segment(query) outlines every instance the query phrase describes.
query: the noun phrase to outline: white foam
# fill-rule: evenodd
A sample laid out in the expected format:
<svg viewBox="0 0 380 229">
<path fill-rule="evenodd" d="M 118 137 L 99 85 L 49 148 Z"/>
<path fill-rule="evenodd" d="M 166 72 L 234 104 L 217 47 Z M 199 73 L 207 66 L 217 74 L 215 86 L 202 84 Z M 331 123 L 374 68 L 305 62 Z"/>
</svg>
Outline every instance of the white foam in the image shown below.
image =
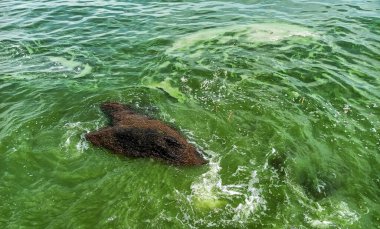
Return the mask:
<svg viewBox="0 0 380 229">
<path fill-rule="evenodd" d="M 306 216 L 305 218 L 308 223 L 314 228 L 329 228 L 335 225 L 334 224 L 334 223 L 330 221 L 324 220 L 316 220 L 310 219 L 310 218 Z"/>
<path fill-rule="evenodd" d="M 317 37 L 317 34 L 313 32 L 309 29 L 298 25 L 283 23 L 254 23 L 256 24 L 240 25 L 236 25 L 202 30 L 179 38 L 167 52 L 168 53 L 189 48 L 201 42 L 213 40 L 217 40 L 218 44 L 225 44 L 233 40 L 242 43 L 258 43 L 256 42 L 265 43 L 276 42 L 294 37 Z M 203 44 L 198 44 L 198 48 L 202 48 Z M 197 55 L 199 56 L 199 50 Z"/>
<path fill-rule="evenodd" d="M 83 64 L 82 63 L 77 61 L 72 60 L 74 59 L 69 60 L 65 58 L 61 57 L 53 57 L 51 56 L 47 58 L 49 59 L 49 60 L 58 64 L 62 65 L 62 66 L 67 68 L 74 69 L 74 68 L 79 66 Z"/>
<path fill-rule="evenodd" d="M 87 75 L 91 73 L 92 72 L 92 68 L 89 64 L 85 64 L 81 70 L 78 74 L 73 77 L 75 78 L 79 78 Z"/>
<path fill-rule="evenodd" d="M 76 152 L 81 153 L 85 150 L 88 149 L 88 144 L 86 140 L 85 139 L 85 133 L 88 132 L 83 123 L 81 122 L 76 122 L 72 123 L 66 123 L 63 127 L 67 130 L 65 134 L 65 139 L 66 139 L 63 145 L 63 147 L 67 150 L 71 149 L 74 146 L 71 139 L 76 136 L 80 135 L 80 139 L 75 144 L 74 142 L 75 146 Z"/>
<path fill-rule="evenodd" d="M 223 187 L 221 178 L 219 173 L 221 169 L 220 164 L 219 166 L 219 161 L 210 161 L 209 165 L 210 169 L 209 171 L 201 175 L 198 180 L 194 182 L 191 186 L 192 194 L 191 192 L 191 197 L 195 202 L 196 207 L 201 208 L 212 208 L 221 207 L 225 202 L 220 199 L 223 192 L 229 193 L 227 189 Z"/>
<path fill-rule="evenodd" d="M 89 149 L 87 148 L 89 147 L 87 142 L 84 136 L 84 134 L 82 134 L 80 140 L 76 145 L 76 147 L 77 151 L 82 152 L 85 150 Z"/>
<path fill-rule="evenodd" d="M 251 219 L 258 209 L 262 209 L 265 210 L 266 201 L 262 198 L 260 189 L 256 187 L 258 185 L 259 181 L 256 170 L 251 172 L 248 183 L 244 182 L 244 184 L 231 184 L 227 185 L 223 184 L 220 173 L 221 169 L 219 161 L 216 157 L 212 157 L 210 164 L 210 169 L 199 177 L 191 186 L 192 192 L 188 200 L 192 200 L 196 208 L 206 209 L 223 208 L 234 214 L 232 221 L 239 223 L 244 223 Z M 247 170 L 248 168 L 243 166 L 239 166 L 234 174 L 236 175 Z M 235 208 L 228 203 L 231 200 L 239 200 L 241 201 Z"/>
<path fill-rule="evenodd" d="M 298 198 L 298 203 L 303 206 L 306 210 L 304 216 L 305 221 L 313 228 L 331 228 L 341 224 L 352 225 L 359 220 L 360 217 L 358 213 L 349 208 L 348 204 L 342 201 L 340 202 L 336 202 L 332 201 L 327 203 L 320 204 L 310 200 L 302 190 L 300 186 L 289 183 L 287 184 L 292 188 L 293 192 Z M 330 208 L 334 208 L 333 212 Z"/>
<path fill-rule="evenodd" d="M 360 217 L 359 217 L 358 213 L 357 213 L 349 208 L 348 204 L 342 201 L 342 203 L 341 201 L 337 207 L 339 209 L 337 210 L 336 215 L 343 220 L 345 220 L 347 223 L 352 224 L 357 221 L 358 221 Z"/>
<path fill-rule="evenodd" d="M 251 174 L 251 178 L 248 184 L 247 190 L 249 194 L 244 194 L 245 197 L 244 202 L 239 204 L 234 210 L 236 214 L 234 215 L 233 220 L 240 222 L 245 222 L 253 216 L 260 207 L 264 210 L 265 210 L 266 206 L 265 208 L 266 201 L 261 196 L 261 190 L 255 187 L 255 185 L 259 183 L 259 180 L 257 176 L 257 172 L 253 171 Z"/>
<path fill-rule="evenodd" d="M 52 56 L 48 57 L 49 60 L 71 71 L 78 72 L 73 78 L 79 78 L 87 75 L 91 73 L 92 71 L 92 67 L 88 64 L 83 64 L 82 62 L 76 61 L 73 58 L 69 60 L 65 58 L 61 57 L 55 57 Z"/>
</svg>

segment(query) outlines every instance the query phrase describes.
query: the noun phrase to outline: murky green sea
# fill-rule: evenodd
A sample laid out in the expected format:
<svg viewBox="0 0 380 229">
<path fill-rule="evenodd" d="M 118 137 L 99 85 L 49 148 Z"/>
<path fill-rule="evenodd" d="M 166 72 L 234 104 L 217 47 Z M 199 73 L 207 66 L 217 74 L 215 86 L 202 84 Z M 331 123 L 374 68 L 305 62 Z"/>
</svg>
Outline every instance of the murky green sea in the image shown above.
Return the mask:
<svg viewBox="0 0 380 229">
<path fill-rule="evenodd" d="M 0 5 L 0 228 L 365 228 L 380 228 L 380 4 L 379 0 L 298 1 L 294 0 L 210 1 L 89 1 L 69 0 L 53 1 L 1 0 Z M 211 163 L 200 167 L 176 167 L 149 159 L 133 159 L 117 156 L 88 144 L 83 135 L 108 123 L 98 106 L 105 101 L 114 101 L 130 104 L 144 112 L 177 127 L 193 143 L 204 150 Z"/>
</svg>

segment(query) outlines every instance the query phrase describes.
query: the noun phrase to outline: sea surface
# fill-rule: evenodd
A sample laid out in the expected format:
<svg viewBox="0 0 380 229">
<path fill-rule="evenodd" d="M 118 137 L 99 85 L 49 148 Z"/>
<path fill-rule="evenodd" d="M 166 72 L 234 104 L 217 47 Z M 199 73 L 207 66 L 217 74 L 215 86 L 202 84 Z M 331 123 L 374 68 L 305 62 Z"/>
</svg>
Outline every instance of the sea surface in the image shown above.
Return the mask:
<svg viewBox="0 0 380 229">
<path fill-rule="evenodd" d="M 182 1 L 62 0 L 58 1 L 0 0 L 0 228 L 361 228 L 365 229 L 380 228 L 380 0 L 298 0 Z M 134 159 L 117 156 L 89 144 L 84 137 L 85 133 L 98 129 L 108 123 L 98 106 L 108 100 L 132 105 L 142 112 L 175 126 L 194 144 L 203 150 L 210 163 L 199 167 L 176 167 L 150 159 Z"/>
</svg>

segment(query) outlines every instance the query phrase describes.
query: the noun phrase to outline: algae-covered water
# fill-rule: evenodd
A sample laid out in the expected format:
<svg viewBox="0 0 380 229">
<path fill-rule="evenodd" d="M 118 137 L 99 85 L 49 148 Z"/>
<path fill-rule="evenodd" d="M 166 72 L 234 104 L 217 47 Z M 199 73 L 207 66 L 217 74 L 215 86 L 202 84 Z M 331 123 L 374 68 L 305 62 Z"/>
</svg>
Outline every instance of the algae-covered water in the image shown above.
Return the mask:
<svg viewBox="0 0 380 229">
<path fill-rule="evenodd" d="M 51 1 L 1 0 L 0 5 L 0 228 L 380 228 L 380 4 L 379 0 L 297 1 L 170 1 L 81 1 L 71 0 Z M 85 133 L 102 127 L 107 121 L 98 107 L 104 101 L 114 101 L 130 104 L 148 114 L 175 126 L 192 142 L 204 151 L 211 163 L 200 167 L 176 167 L 149 159 L 133 159 L 116 156 L 89 144 L 84 138 Z"/>
</svg>

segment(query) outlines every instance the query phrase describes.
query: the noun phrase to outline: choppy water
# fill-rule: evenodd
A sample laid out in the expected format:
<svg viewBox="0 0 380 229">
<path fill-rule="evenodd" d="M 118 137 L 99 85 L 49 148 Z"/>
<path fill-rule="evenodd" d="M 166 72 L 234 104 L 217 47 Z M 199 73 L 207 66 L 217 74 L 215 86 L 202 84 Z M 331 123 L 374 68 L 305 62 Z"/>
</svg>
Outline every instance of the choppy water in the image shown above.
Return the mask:
<svg viewBox="0 0 380 229">
<path fill-rule="evenodd" d="M 0 228 L 147 228 L 153 226 L 159 228 L 379 228 L 380 220 L 380 5 L 379 0 L 315 1 L 204 1 L 180 2 L 120 1 L 43 1 L 1 0 L 0 8 Z M 107 122 L 97 106 L 105 101 L 117 101 L 134 105 L 180 128 L 190 140 L 206 151 L 211 162 L 208 166 L 193 168 L 178 168 L 150 160 L 121 158 L 93 147 L 84 140 L 84 133 L 98 128 Z"/>
</svg>

